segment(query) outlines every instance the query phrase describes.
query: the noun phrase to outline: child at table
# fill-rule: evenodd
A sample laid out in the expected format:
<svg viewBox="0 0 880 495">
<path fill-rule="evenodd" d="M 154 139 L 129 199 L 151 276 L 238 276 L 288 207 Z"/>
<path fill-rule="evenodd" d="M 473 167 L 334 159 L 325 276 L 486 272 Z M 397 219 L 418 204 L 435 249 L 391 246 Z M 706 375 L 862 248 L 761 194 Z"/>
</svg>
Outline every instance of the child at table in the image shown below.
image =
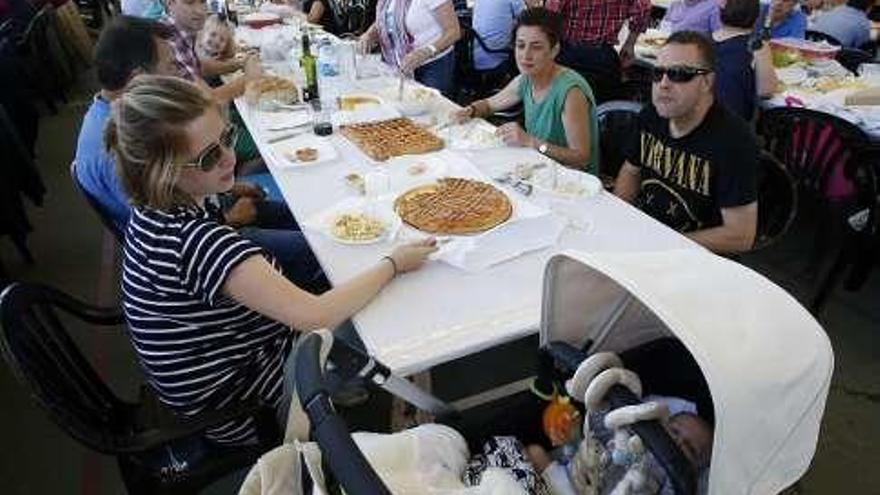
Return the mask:
<svg viewBox="0 0 880 495">
<path fill-rule="evenodd" d="M 229 60 L 235 56 L 235 49 L 234 34 L 229 24 L 217 15 L 211 15 L 206 21 L 204 26 L 199 36 L 199 41 L 197 45 L 198 54 L 200 58 L 210 58 L 218 60 Z"/>
</svg>

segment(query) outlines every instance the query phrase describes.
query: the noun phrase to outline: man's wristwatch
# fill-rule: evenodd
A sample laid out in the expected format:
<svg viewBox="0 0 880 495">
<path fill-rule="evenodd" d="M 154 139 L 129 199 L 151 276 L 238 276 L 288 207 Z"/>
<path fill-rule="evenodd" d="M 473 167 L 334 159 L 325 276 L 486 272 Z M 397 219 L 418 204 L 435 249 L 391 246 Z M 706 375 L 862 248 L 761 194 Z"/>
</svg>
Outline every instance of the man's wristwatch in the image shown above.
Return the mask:
<svg viewBox="0 0 880 495">
<path fill-rule="evenodd" d="M 548 143 L 545 142 L 540 144 L 537 148 L 538 151 L 543 155 L 547 155 L 547 154 L 549 147 Z"/>
</svg>

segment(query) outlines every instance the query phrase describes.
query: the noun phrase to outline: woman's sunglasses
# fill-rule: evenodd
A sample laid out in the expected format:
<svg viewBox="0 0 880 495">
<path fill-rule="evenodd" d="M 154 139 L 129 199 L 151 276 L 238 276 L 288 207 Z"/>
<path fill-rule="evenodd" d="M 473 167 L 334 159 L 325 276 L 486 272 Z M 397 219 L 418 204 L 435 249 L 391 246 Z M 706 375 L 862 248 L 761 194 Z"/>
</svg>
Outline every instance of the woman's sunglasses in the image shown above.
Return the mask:
<svg viewBox="0 0 880 495">
<path fill-rule="evenodd" d="M 663 67 L 655 66 L 652 71 L 652 82 L 657 83 L 662 81 L 665 74 L 672 83 L 685 83 L 689 82 L 699 75 L 704 75 L 713 72 L 710 69 L 682 66 Z"/>
<path fill-rule="evenodd" d="M 214 169 L 221 160 L 223 156 L 223 148 L 229 149 L 233 149 L 237 143 L 238 135 L 238 129 L 235 125 L 230 123 L 224 130 L 218 141 L 210 145 L 202 151 L 194 161 L 183 165 L 187 167 L 196 167 L 205 172 L 209 172 Z"/>
</svg>

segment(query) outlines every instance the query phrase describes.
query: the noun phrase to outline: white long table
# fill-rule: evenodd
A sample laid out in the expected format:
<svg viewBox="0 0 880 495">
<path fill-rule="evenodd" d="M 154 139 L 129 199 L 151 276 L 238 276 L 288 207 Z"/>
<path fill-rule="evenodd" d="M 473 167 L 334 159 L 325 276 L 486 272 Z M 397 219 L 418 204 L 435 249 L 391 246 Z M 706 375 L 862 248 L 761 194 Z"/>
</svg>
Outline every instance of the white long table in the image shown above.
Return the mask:
<svg viewBox="0 0 880 495">
<path fill-rule="evenodd" d="M 469 273 L 440 262 L 430 262 L 419 271 L 402 275 L 390 284 L 364 309 L 352 318 L 369 352 L 397 373 L 407 375 L 426 370 L 435 365 L 498 345 L 537 332 L 540 318 L 543 272 L 546 261 L 558 250 L 571 248 L 587 251 L 651 251 L 699 247 L 689 240 L 608 193 L 581 200 L 584 214 L 578 219 L 591 225 L 586 229 L 566 228 L 556 246 L 527 254 L 477 273 Z M 309 167 L 292 168 L 278 166 L 256 123 L 256 110 L 239 100 L 236 104 L 242 116 L 293 214 L 302 221 L 355 193 L 344 181 L 344 176 L 353 172 L 365 173 L 375 167 L 357 148 L 336 132 L 328 139 L 339 153 L 338 160 Z M 305 235 L 330 281 L 336 285 L 375 263 L 393 247 L 387 243 L 357 246 L 342 245 L 317 232 L 305 229 Z M 497 148 L 461 153 L 487 174 L 500 164 L 524 162 L 538 158 L 537 151 L 519 148 Z"/>
</svg>

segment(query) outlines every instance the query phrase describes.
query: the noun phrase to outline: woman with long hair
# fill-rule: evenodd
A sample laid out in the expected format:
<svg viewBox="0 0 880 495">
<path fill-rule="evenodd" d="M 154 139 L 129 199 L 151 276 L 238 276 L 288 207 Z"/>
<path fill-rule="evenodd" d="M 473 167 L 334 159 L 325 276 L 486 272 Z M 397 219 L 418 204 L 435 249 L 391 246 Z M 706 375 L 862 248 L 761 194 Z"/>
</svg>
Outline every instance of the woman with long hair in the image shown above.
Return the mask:
<svg viewBox="0 0 880 495">
<path fill-rule="evenodd" d="M 272 256 L 227 226 L 216 223 L 202 206 L 207 196 L 230 190 L 234 182 L 236 128 L 227 121 L 214 99 L 204 89 L 178 78 L 157 76 L 138 76 L 114 103 L 106 131 L 106 143 L 116 157 L 119 175 L 133 205 L 125 241 L 122 284 L 124 311 L 135 350 L 149 380 L 164 403 L 185 416 L 218 409 L 255 396 L 284 410 L 284 395 L 293 389 L 285 371 L 297 333 L 322 328 L 335 328 L 358 311 L 399 274 L 419 268 L 435 247 L 433 239 L 398 247 L 372 267 L 317 297 L 297 287 L 283 276 Z M 209 432 L 209 438 L 226 443 L 239 443 L 254 438 L 249 421 L 228 423 Z"/>
</svg>

